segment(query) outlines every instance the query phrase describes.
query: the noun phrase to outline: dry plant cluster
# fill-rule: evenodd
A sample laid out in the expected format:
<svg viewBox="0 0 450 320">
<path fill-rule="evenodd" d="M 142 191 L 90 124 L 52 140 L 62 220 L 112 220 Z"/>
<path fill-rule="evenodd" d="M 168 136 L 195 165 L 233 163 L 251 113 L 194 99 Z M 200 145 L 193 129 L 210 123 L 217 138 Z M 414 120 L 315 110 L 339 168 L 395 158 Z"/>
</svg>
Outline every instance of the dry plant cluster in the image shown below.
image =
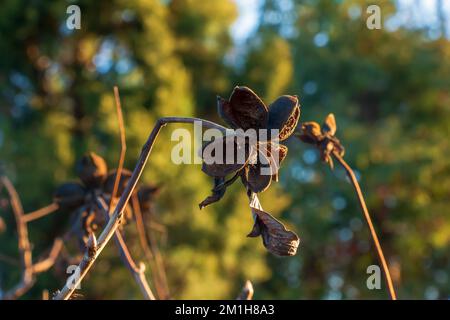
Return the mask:
<svg viewBox="0 0 450 320">
<path fill-rule="evenodd" d="M 225 135 L 204 146 L 203 150 L 230 143 L 235 144 L 233 150 L 245 150 L 246 161 L 242 164 L 213 163 L 204 157 L 202 171 L 213 178 L 214 184 L 211 194 L 199 204 L 200 209 L 219 201 L 225 194 L 227 187 L 239 179 L 245 188 L 254 222 L 248 237 L 261 237 L 264 246 L 273 254 L 280 256 L 291 256 L 296 254 L 301 239 L 294 232 L 289 230 L 278 220 L 263 209 L 257 194 L 268 189 L 272 181 L 278 181 L 278 170 L 289 149 L 279 142 L 293 136 L 306 143 L 316 146 L 323 161 L 333 169 L 335 160 L 344 168 L 354 188 L 382 267 L 391 299 L 397 299 L 385 258 L 358 182 L 353 171 L 344 159 L 344 148 L 336 136 L 336 122 L 333 114 L 328 115 L 322 126 L 315 122 L 300 122 L 300 106 L 297 96 L 281 96 L 268 106 L 248 87 L 235 87 L 229 99 L 218 98 L 218 113 L 230 128 L 247 130 L 278 129 L 278 137 L 269 136 L 252 145 L 237 139 L 226 139 L 227 128 L 213 122 L 196 118 L 168 117 L 159 119 L 143 147 L 135 168 L 132 172 L 123 167 L 126 150 L 125 132 L 118 89 L 114 90 L 119 126 L 121 149 L 117 169 L 110 171 L 104 159 L 92 152 L 84 156 L 77 165 L 77 172 L 80 182 L 67 182 L 55 190 L 53 204 L 25 215 L 18 195 L 11 181 L 2 173 L 0 181 L 0 192 L 2 187 L 6 189 L 16 225 L 22 274 L 19 284 L 6 291 L 0 291 L 0 299 L 17 299 L 27 292 L 33 285 L 38 274 L 47 271 L 60 259 L 77 264 L 77 272 L 68 278 L 64 287 L 52 294 L 52 299 L 63 300 L 74 298 L 74 293 L 110 240 L 114 238 L 120 257 L 138 285 L 145 299 L 171 299 L 163 260 L 155 233 L 166 231 L 154 218 L 152 205 L 159 190 L 158 186 L 138 184 L 160 130 L 168 124 L 201 122 L 203 127 L 218 129 Z M 69 210 L 74 214 L 71 228 L 60 238 L 56 239 L 47 254 L 33 261 L 31 244 L 28 235 L 28 224 L 60 209 Z M 150 270 L 151 283 L 147 280 L 146 263 L 135 260 L 126 244 L 124 224 L 131 224 L 136 228 L 142 250 Z M 251 299 L 253 295 L 253 285 L 247 281 L 237 299 Z M 67 246 L 71 241 L 77 244 L 78 254 L 73 256 L 68 253 Z M 0 232 L 6 227 L 0 216 Z M 263 167 L 271 174 L 260 174 Z"/>
</svg>

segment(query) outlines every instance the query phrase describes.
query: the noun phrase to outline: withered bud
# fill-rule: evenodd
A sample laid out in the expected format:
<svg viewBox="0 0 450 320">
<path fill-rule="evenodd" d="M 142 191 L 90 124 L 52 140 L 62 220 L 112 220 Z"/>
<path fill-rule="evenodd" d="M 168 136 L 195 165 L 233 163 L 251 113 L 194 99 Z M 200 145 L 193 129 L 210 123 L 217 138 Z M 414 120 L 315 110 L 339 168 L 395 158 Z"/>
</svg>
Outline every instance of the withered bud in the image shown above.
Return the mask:
<svg viewBox="0 0 450 320">
<path fill-rule="evenodd" d="M 302 141 L 306 143 L 313 144 L 315 144 L 319 142 L 322 138 L 322 134 L 320 125 L 316 122 L 304 122 L 306 123 L 302 123 L 301 127 L 302 131 L 301 135 L 299 136 Z"/>
<path fill-rule="evenodd" d="M 54 193 L 54 202 L 58 204 L 60 208 L 65 209 L 73 209 L 78 207 L 82 205 L 85 201 L 86 191 L 84 187 L 77 183 L 65 183 L 59 186 L 58 186 Z"/>
<path fill-rule="evenodd" d="M 264 246 L 268 249 L 268 251 L 275 255 L 282 256 L 292 256 L 296 254 L 300 241 L 299 237 L 293 232 L 289 230 L 278 220 L 268 213 L 252 207 L 252 211 L 255 216 L 255 222 L 253 228 L 248 237 L 254 237 L 261 236 L 263 241 Z"/>
<path fill-rule="evenodd" d="M 97 240 L 95 234 L 92 232 L 90 232 L 88 240 L 86 245 L 88 250 L 89 257 L 93 257 L 96 253 L 97 249 Z"/>
<path fill-rule="evenodd" d="M 132 172 L 130 170 L 123 168 L 121 172 L 120 179 L 118 185 L 117 192 L 115 196 L 118 197 L 123 193 L 126 187 L 128 182 L 132 176 Z M 114 170 L 109 172 L 104 184 L 103 188 L 104 192 L 111 195 L 113 191 L 117 175 L 117 169 Z"/>
<path fill-rule="evenodd" d="M 86 187 L 95 188 L 101 186 L 106 178 L 107 174 L 107 165 L 105 161 L 102 157 L 92 152 L 88 154 L 84 155 L 77 165 L 76 170 L 79 177 Z"/>
</svg>

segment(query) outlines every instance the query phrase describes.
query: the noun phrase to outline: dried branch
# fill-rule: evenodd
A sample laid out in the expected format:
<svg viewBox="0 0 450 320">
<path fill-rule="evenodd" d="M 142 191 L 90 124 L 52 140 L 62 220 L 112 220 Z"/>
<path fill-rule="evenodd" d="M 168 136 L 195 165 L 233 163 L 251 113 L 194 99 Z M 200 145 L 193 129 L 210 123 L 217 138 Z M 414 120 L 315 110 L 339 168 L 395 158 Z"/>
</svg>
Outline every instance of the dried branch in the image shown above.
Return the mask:
<svg viewBox="0 0 450 320">
<path fill-rule="evenodd" d="M 116 230 L 114 237 L 120 252 L 121 259 L 132 274 L 140 288 L 146 300 L 155 300 L 155 297 L 149 286 L 145 276 L 145 265 L 141 262 L 138 267 L 131 255 L 131 254 L 124 240 L 122 235 L 119 230 Z M 105 201 L 101 197 L 97 197 L 97 204 L 98 208 L 102 213 L 107 221 L 109 220 L 110 216 Z"/>
<path fill-rule="evenodd" d="M 52 247 L 47 257 L 47 258 L 44 259 L 34 264 L 32 268 L 33 268 L 33 273 L 35 274 L 44 272 L 51 268 L 55 263 L 63 247 L 63 240 L 59 238 L 58 238 L 56 239 L 55 239 Z"/>
<path fill-rule="evenodd" d="M 62 248 L 62 240 L 56 239 L 50 252 L 49 256 L 36 264 L 33 264 L 32 257 L 32 252 L 28 234 L 28 229 L 21 202 L 16 190 L 10 180 L 5 176 L 1 176 L 0 181 L 5 187 L 9 195 L 12 209 L 15 218 L 18 237 L 18 245 L 20 257 L 20 263 L 22 271 L 21 281 L 14 287 L 2 295 L 2 299 L 9 300 L 16 299 L 26 293 L 33 285 L 35 281 L 35 275 L 45 271 L 52 267 Z"/>
<path fill-rule="evenodd" d="M 344 159 L 340 156 L 338 152 L 333 151 L 333 155 L 346 171 L 356 192 L 361 209 L 362 210 L 376 248 L 379 259 L 382 265 L 385 276 L 385 278 L 389 291 L 390 296 L 392 300 L 396 300 L 397 298 L 396 294 L 391 277 L 387 263 L 385 259 L 384 254 L 377 235 L 374 227 L 368 210 L 361 190 L 359 184 L 353 171 Z"/>
<path fill-rule="evenodd" d="M 247 280 L 239 295 L 237 296 L 236 300 L 252 300 L 254 292 L 253 286 L 251 282 L 248 280 Z"/>
<path fill-rule="evenodd" d="M 90 256 L 86 252 L 83 259 L 78 266 L 79 270 L 79 276 L 72 284 L 67 281 L 65 286 L 61 290 L 57 292 L 53 299 L 58 300 L 66 300 L 70 298 L 76 288 L 81 282 L 92 267 L 97 258 L 114 234 L 120 224 L 123 213 L 143 171 L 156 139 L 161 129 L 169 123 L 193 123 L 197 121 L 207 128 L 214 128 L 226 133 L 226 128 L 213 122 L 197 118 L 168 117 L 158 119 L 146 142 L 143 147 L 138 161 L 131 177 L 115 208 L 110 220 L 103 230 L 98 240 L 98 245 L 94 255 Z"/>
<path fill-rule="evenodd" d="M 23 221 L 24 211 L 20 199 L 12 183 L 6 176 L 2 176 L 0 179 L 9 194 L 11 205 L 16 223 L 16 227 L 18 236 L 18 246 L 21 262 L 22 272 L 21 281 L 14 287 L 5 293 L 2 298 L 6 300 L 16 299 L 30 289 L 34 283 L 31 246 L 29 241 L 27 224 Z"/>
<path fill-rule="evenodd" d="M 54 212 L 59 209 L 59 205 L 56 203 L 52 203 L 49 205 L 44 207 L 24 215 L 22 220 L 26 223 L 36 220 Z"/>
</svg>

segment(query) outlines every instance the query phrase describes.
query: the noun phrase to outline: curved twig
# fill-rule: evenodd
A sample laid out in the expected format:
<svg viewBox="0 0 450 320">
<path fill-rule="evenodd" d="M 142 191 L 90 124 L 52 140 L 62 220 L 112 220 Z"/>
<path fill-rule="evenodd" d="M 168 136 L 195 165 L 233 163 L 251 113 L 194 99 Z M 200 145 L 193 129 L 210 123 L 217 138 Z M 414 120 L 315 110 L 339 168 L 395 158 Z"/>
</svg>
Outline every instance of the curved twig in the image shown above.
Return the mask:
<svg viewBox="0 0 450 320">
<path fill-rule="evenodd" d="M 156 139 L 162 127 L 170 123 L 193 123 L 197 121 L 207 128 L 214 128 L 226 133 L 227 129 L 213 122 L 197 118 L 169 117 L 158 119 L 146 142 L 143 147 L 138 161 L 130 179 L 115 208 L 110 220 L 103 230 L 98 240 L 98 244 L 94 253 L 90 255 L 86 252 L 85 256 L 79 265 L 79 274 L 73 283 L 66 282 L 66 285 L 59 291 L 55 294 L 54 299 L 59 300 L 63 299 L 66 300 L 70 298 L 76 288 L 81 282 L 89 271 L 97 258 L 114 234 L 120 224 L 123 212 L 134 190 L 143 171 Z"/>
<path fill-rule="evenodd" d="M 383 268 L 384 273 L 390 296 L 392 300 L 396 300 L 397 298 L 389 270 L 385 257 L 373 224 L 368 210 L 361 190 L 359 184 L 353 171 L 344 159 L 335 151 L 333 151 L 333 155 L 346 171 L 356 192 L 359 202 L 361 209 L 363 213 L 371 234 L 373 241 L 375 245 L 378 256 Z"/>
<path fill-rule="evenodd" d="M 143 294 L 146 300 L 155 300 L 155 296 L 151 290 L 149 285 L 145 276 L 145 265 L 141 262 L 137 265 L 132 257 L 130 252 L 124 240 L 122 235 L 119 230 L 116 230 L 114 237 L 115 237 L 116 243 L 119 249 L 121 258 L 124 263 L 133 275 Z M 107 221 L 110 219 L 109 215 L 105 201 L 100 197 L 96 197 L 98 209 L 101 210 Z"/>
<path fill-rule="evenodd" d="M 36 220 L 54 212 L 54 211 L 58 210 L 59 206 L 57 203 L 51 203 L 51 204 L 34 211 L 26 214 L 23 217 L 23 221 L 26 223 Z"/>
</svg>

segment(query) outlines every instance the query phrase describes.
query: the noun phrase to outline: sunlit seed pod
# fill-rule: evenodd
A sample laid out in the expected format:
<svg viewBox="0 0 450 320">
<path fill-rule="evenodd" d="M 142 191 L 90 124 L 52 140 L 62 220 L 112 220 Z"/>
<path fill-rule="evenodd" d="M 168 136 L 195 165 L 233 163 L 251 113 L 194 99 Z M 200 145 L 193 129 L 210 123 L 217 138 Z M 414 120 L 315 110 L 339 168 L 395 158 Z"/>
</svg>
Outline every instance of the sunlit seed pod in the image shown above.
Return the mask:
<svg viewBox="0 0 450 320">
<path fill-rule="evenodd" d="M 84 187 L 77 183 L 69 182 L 70 183 L 65 183 L 57 187 L 54 193 L 54 202 L 58 204 L 60 208 L 65 209 L 73 209 L 80 206 L 85 202 L 86 190 Z"/>
<path fill-rule="evenodd" d="M 92 152 L 88 154 L 84 155 L 77 165 L 76 170 L 79 177 L 86 187 L 95 188 L 101 186 L 106 178 L 107 174 L 107 165 L 105 161 L 102 157 Z"/>
<path fill-rule="evenodd" d="M 117 190 L 116 197 L 120 196 L 124 191 L 128 182 L 130 179 L 132 175 L 131 171 L 126 169 L 122 169 L 118 186 Z M 117 170 L 116 169 L 114 170 L 109 172 L 103 186 L 103 191 L 107 194 L 111 195 L 113 192 L 115 182 L 117 174 Z"/>
</svg>

